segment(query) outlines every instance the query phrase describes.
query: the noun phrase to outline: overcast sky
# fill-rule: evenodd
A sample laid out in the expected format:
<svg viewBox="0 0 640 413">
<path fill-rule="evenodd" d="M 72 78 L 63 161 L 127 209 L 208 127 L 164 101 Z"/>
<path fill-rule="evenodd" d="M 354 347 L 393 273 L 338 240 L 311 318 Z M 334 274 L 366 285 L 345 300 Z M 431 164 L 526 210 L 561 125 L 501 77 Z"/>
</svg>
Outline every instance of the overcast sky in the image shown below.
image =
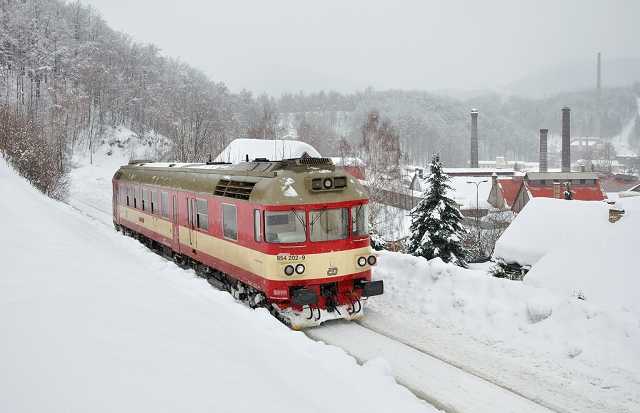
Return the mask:
<svg viewBox="0 0 640 413">
<path fill-rule="evenodd" d="M 217 1 L 207 0 L 82 0 L 94 6 L 112 27 L 130 34 L 138 41 L 157 44 L 165 55 L 178 57 L 207 73 L 213 80 L 225 82 L 233 92 L 244 88 L 257 92 L 276 94 L 288 91 L 329 89 L 351 91 L 371 85 L 377 89 L 397 88 L 434 90 L 449 89 L 469 90 L 498 88 L 546 66 L 571 60 L 595 59 L 596 52 L 601 50 L 606 58 L 640 57 L 640 0 L 542 0 L 424 1 L 322 0 L 318 1 L 242 0 Z"/>
</svg>

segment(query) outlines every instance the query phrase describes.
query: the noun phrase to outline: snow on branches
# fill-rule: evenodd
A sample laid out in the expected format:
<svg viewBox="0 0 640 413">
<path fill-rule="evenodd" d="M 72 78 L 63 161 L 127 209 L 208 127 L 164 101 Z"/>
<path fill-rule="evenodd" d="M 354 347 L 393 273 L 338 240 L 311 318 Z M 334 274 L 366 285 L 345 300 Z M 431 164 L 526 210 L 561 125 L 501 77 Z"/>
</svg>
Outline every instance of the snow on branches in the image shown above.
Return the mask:
<svg viewBox="0 0 640 413">
<path fill-rule="evenodd" d="M 427 259 L 440 258 L 444 261 L 453 263 L 460 266 L 466 267 L 465 251 L 462 246 L 462 239 L 465 231 L 462 225 L 463 218 L 455 201 L 445 195 L 451 188 L 448 183 L 449 177 L 443 173 L 442 164 L 439 159 L 439 155 L 435 154 L 430 165 L 430 174 L 426 181 L 426 189 L 422 200 L 411 212 L 412 222 L 410 228 L 411 235 L 408 246 L 408 252 L 416 256 L 421 256 Z"/>
</svg>

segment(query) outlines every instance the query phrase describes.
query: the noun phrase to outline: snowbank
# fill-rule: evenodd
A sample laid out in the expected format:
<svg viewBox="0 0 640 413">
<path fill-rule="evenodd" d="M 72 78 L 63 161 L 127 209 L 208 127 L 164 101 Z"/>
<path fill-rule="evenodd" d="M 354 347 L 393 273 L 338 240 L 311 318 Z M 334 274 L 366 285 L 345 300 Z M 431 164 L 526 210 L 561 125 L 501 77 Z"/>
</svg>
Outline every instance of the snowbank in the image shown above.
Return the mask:
<svg viewBox="0 0 640 413">
<path fill-rule="evenodd" d="M 460 348 L 445 350 L 458 360 L 466 359 L 464 345 L 487 355 L 496 352 L 516 360 L 525 377 L 533 371 L 542 376 L 549 375 L 557 382 L 564 380 L 559 374 L 565 375 L 584 397 L 597 390 L 606 394 L 597 394 L 614 406 L 636 406 L 615 411 L 631 411 L 640 406 L 640 360 L 637 356 L 637 350 L 640 346 L 640 311 L 635 305 L 625 308 L 610 305 L 589 297 L 585 300 L 557 292 L 554 288 L 540 288 L 547 283 L 523 283 L 488 276 L 485 271 L 467 270 L 435 259 L 430 261 L 398 253 L 384 252 L 379 257 L 376 276 L 385 280 L 385 294 L 369 304 L 372 310 L 395 317 L 395 322 L 409 327 L 422 324 L 426 341 L 448 336 L 457 337 Z M 637 282 L 627 279 L 634 292 L 617 291 L 639 301 Z M 528 391 L 535 391 L 536 383 L 528 380 Z M 594 379 L 606 389 L 595 387 Z M 497 377 L 504 377 L 505 373 L 496 372 Z M 636 272 L 626 271 L 627 278 Z M 446 345 L 442 342 L 435 347 Z"/>
<path fill-rule="evenodd" d="M 110 227 L 83 215 L 72 208 L 46 198 L 16 176 L 4 161 L 0 160 L 0 183 L 5 195 L 0 201 L 0 218 L 3 230 L 0 234 L 0 329 L 3 335 L 0 346 L 0 411 L 94 411 L 230 411 L 253 412 L 257 410 L 290 412 L 327 410 L 327 400 L 347 411 L 433 411 L 377 369 L 362 368 L 341 350 L 309 340 L 304 334 L 290 331 L 264 311 L 253 311 L 235 302 L 228 294 L 212 289 L 202 280 L 148 251 L 138 242 L 115 233 Z"/>
<path fill-rule="evenodd" d="M 215 159 L 216 162 L 226 162 L 237 163 L 245 161 L 247 154 L 250 160 L 257 158 L 266 158 L 270 160 L 279 160 L 291 158 L 297 158 L 301 156 L 306 152 L 309 156 L 316 157 L 321 157 L 320 153 L 310 145 L 301 141 L 291 140 L 272 140 L 250 139 L 234 139 Z"/>
</svg>

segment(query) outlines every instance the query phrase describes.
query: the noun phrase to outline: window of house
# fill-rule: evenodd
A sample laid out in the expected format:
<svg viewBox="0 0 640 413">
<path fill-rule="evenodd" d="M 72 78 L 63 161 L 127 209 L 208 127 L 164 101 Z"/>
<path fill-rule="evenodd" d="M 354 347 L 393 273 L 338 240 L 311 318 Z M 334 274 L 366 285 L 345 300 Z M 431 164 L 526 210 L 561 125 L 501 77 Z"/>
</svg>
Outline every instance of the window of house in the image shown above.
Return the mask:
<svg viewBox="0 0 640 413">
<path fill-rule="evenodd" d="M 293 210 L 289 211 L 265 211 L 265 241 L 272 243 L 298 243 L 306 241 L 306 218 L 304 210 Z"/>
<path fill-rule="evenodd" d="M 356 236 L 367 236 L 369 232 L 368 223 L 368 206 L 365 204 L 351 207 L 352 229 L 352 234 Z"/>
<path fill-rule="evenodd" d="M 310 212 L 310 237 L 311 241 L 326 241 L 343 239 L 347 239 L 348 227 L 348 208 L 337 208 L 335 209 L 330 209 L 314 210 Z"/>
<path fill-rule="evenodd" d="M 261 240 L 261 214 L 260 210 L 255 209 L 257 210 L 254 210 L 254 238 L 256 242 L 260 242 Z"/>
<path fill-rule="evenodd" d="M 196 199 L 196 227 L 201 229 L 208 230 L 208 201 L 206 200 Z"/>
<path fill-rule="evenodd" d="M 237 240 L 237 211 L 235 205 L 223 204 L 222 207 L 222 219 L 223 233 L 224 237 L 230 239 Z"/>
<path fill-rule="evenodd" d="M 169 218 L 169 197 L 167 192 L 161 192 L 160 206 L 161 214 L 164 217 Z"/>
</svg>

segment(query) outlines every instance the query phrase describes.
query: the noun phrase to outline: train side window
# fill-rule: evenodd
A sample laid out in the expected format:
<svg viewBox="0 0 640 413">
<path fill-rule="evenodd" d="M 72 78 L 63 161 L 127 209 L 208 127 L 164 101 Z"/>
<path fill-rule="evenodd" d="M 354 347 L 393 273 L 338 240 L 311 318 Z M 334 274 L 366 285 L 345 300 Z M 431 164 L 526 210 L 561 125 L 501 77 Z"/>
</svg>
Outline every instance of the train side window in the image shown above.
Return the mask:
<svg viewBox="0 0 640 413">
<path fill-rule="evenodd" d="M 161 192 L 160 206 L 161 214 L 164 217 L 169 218 L 169 197 L 167 192 Z"/>
<path fill-rule="evenodd" d="M 134 187 L 133 190 L 133 204 L 134 208 L 138 208 L 139 189 L 138 187 Z"/>
<path fill-rule="evenodd" d="M 145 212 L 149 205 L 149 190 L 146 189 L 142 189 L 142 210 Z"/>
<path fill-rule="evenodd" d="M 159 213 L 160 211 L 159 199 L 159 195 L 157 191 L 150 191 L 151 208 L 151 212 L 152 214 Z"/>
<path fill-rule="evenodd" d="M 198 228 L 208 230 L 208 201 L 204 200 L 196 199 L 196 225 Z"/>
<path fill-rule="evenodd" d="M 129 193 L 130 195 L 130 189 L 129 187 L 125 187 L 124 189 L 126 194 L 126 205 L 129 206 L 130 206 L 130 198 Z"/>
<path fill-rule="evenodd" d="M 235 205 L 226 204 L 222 204 L 222 219 L 223 233 L 224 237 L 233 240 L 237 240 L 238 236 L 237 231 L 237 211 Z"/>
<path fill-rule="evenodd" d="M 261 242 L 262 237 L 261 234 L 261 214 L 260 210 L 256 209 L 254 211 L 254 238 L 256 242 Z"/>
</svg>

